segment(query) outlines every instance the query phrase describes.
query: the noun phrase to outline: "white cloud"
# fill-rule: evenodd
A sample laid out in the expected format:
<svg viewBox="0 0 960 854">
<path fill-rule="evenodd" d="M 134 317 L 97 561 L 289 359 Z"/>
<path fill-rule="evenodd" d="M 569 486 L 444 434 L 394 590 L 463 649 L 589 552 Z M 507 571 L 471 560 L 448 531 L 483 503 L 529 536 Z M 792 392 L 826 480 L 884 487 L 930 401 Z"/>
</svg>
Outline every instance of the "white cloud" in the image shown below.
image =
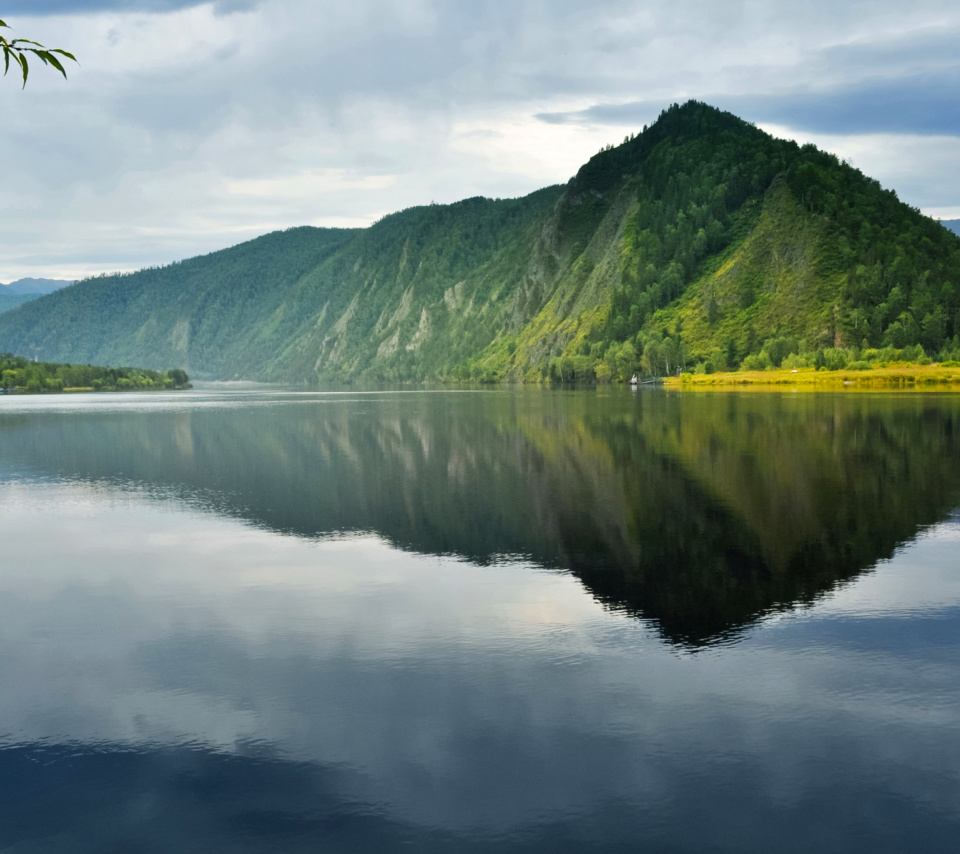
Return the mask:
<svg viewBox="0 0 960 854">
<path fill-rule="evenodd" d="M 956 73 L 947 35 L 960 31 L 960 10 L 939 0 L 913 4 L 728 4 L 565 0 L 452 4 L 431 0 L 358 0 L 352 3 L 272 0 L 258 4 L 204 4 L 166 13 L 107 11 L 16 19 L 18 33 L 75 50 L 83 64 L 65 81 L 39 66 L 24 91 L 5 79 L 5 117 L 0 133 L 6 167 L 0 225 L 0 282 L 26 275 L 68 276 L 161 263 L 229 245 L 264 231 L 301 224 L 364 224 L 401 207 L 479 195 L 512 196 L 565 180 L 603 144 L 618 141 L 672 101 L 707 96 L 767 97 L 864 85 L 878 76 Z M 904 133 L 835 135 L 822 140 L 911 202 L 936 215 L 954 216 L 960 205 L 960 178 L 954 178 L 960 143 L 953 136 L 923 137 Z M 632 102 L 647 104 L 644 114 L 571 126 L 548 125 L 534 116 Z"/>
</svg>

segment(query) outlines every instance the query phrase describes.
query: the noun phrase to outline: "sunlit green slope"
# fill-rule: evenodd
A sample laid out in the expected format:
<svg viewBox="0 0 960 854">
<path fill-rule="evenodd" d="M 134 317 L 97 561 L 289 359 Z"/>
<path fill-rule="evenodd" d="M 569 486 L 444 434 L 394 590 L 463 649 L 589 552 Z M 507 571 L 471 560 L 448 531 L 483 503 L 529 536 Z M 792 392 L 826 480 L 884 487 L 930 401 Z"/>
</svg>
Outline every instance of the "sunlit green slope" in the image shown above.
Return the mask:
<svg viewBox="0 0 960 854">
<path fill-rule="evenodd" d="M 358 379 L 623 380 L 635 372 L 663 375 L 684 367 L 735 367 L 748 357 L 778 364 L 787 353 L 887 346 L 938 355 L 960 346 L 960 238 L 908 206 L 855 169 L 812 147 L 776 139 L 734 116 L 695 102 L 667 109 L 651 127 L 592 158 L 569 183 L 516 200 L 469 199 L 453 205 L 411 208 L 361 230 L 293 229 L 169 267 L 89 280 L 0 316 L 0 349 L 52 360 L 185 368 L 197 377 L 308 382 Z"/>
<path fill-rule="evenodd" d="M 831 155 L 774 138 L 733 116 L 693 102 L 670 110 L 640 136 L 594 158 L 569 185 L 566 201 L 593 196 L 604 209 L 599 227 L 542 312 L 514 338 L 504 336 L 475 361 L 494 376 L 535 378 L 544 373 L 555 379 L 626 378 L 634 372 L 662 375 L 701 364 L 734 369 L 748 356 L 771 353 L 775 365 L 789 352 L 871 347 L 914 348 L 915 356 L 960 350 L 960 239 L 947 229 L 899 201 L 895 194 Z"/>
</svg>

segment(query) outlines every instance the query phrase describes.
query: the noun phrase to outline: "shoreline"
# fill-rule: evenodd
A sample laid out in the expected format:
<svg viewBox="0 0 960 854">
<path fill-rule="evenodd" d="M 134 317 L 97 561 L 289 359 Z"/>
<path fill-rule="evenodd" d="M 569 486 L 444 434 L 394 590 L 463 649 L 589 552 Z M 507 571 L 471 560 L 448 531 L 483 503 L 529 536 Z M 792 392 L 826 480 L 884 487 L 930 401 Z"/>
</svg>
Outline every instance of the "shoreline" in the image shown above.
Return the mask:
<svg viewBox="0 0 960 854">
<path fill-rule="evenodd" d="M 36 390 L 28 390 L 24 388 L 0 388 L 0 396 L 31 396 L 57 394 L 113 393 L 145 392 L 162 391 L 180 391 L 192 389 L 192 383 L 187 385 L 167 388 L 162 387 L 122 388 L 116 386 L 99 388 L 91 387 L 71 387 L 60 389 L 47 388 Z"/>
<path fill-rule="evenodd" d="M 943 367 L 939 365 L 897 364 L 863 370 L 842 369 L 830 371 L 807 368 L 788 370 L 719 372 L 711 374 L 682 374 L 678 377 L 668 377 L 663 380 L 664 387 L 676 390 L 723 390 L 753 388 L 759 389 L 792 387 L 807 390 L 889 390 L 960 391 L 960 367 Z"/>
</svg>

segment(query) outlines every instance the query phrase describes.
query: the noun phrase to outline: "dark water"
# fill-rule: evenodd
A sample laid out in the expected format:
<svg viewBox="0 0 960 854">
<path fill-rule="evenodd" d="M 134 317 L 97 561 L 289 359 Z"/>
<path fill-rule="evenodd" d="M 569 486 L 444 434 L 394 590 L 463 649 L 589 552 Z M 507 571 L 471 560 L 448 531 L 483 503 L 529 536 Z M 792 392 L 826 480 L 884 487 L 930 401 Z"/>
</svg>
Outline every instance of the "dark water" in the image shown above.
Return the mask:
<svg viewBox="0 0 960 854">
<path fill-rule="evenodd" d="M 0 399 L 0 852 L 170 852 L 954 851 L 960 821 L 960 397 L 908 395 L 688 395 L 536 391 L 322 394 L 261 391 Z"/>
</svg>

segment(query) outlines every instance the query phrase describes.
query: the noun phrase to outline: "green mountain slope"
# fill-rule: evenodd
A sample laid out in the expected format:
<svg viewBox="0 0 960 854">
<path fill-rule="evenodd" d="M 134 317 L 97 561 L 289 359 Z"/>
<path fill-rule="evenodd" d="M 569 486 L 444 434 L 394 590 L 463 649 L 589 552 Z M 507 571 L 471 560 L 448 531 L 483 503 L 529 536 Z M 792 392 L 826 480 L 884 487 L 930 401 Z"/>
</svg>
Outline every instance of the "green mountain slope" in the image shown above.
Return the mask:
<svg viewBox="0 0 960 854">
<path fill-rule="evenodd" d="M 453 205 L 409 208 L 362 230 L 293 229 L 169 267 L 89 280 L 0 316 L 0 348 L 43 359 L 184 368 L 196 376 L 287 381 L 453 379 L 521 380 L 624 379 L 636 371 L 662 375 L 681 367 L 735 367 L 747 358 L 778 364 L 792 352 L 819 359 L 842 348 L 923 347 L 932 356 L 960 346 L 960 238 L 908 206 L 860 172 L 815 148 L 776 139 L 728 113 L 692 101 L 665 111 L 653 126 L 592 158 L 566 186 L 548 188 L 518 200 L 469 199 Z"/>
<path fill-rule="evenodd" d="M 279 344 L 275 357 L 258 375 L 265 379 L 309 380 L 318 377 L 349 379 L 360 375 L 378 379 L 421 379 L 434 376 L 488 345 L 499 330 L 516 321 L 518 292 L 530 292 L 530 302 L 539 309 L 544 293 L 549 292 L 548 273 L 538 272 L 530 251 L 546 218 L 563 190 L 554 186 L 518 200 L 471 199 L 452 205 L 415 208 L 389 216 L 360 234 L 298 283 L 261 333 Z"/>
<path fill-rule="evenodd" d="M 250 375 L 260 368 L 263 355 L 250 348 L 269 315 L 282 303 L 295 283 L 353 235 L 351 230 L 303 228 L 270 234 L 235 247 L 160 268 L 147 269 L 133 274 L 97 277 L 37 299 L 12 313 L 12 320 L 0 335 L 10 344 L 9 351 L 50 361 L 117 365 L 134 364 L 156 369 L 178 367 L 191 371 L 195 363 L 206 376 Z"/>
<path fill-rule="evenodd" d="M 921 348 L 934 358 L 945 349 L 956 352 L 960 346 L 955 337 L 960 330 L 960 240 L 940 225 L 898 201 L 895 195 L 832 156 L 804 147 L 764 193 L 760 215 L 752 231 L 727 252 L 706 264 L 678 301 L 653 317 L 640 337 L 642 345 L 655 348 L 675 330 L 694 361 L 705 358 L 734 368 L 749 354 L 769 353 L 775 366 L 789 353 L 824 353 L 844 347 L 855 353 L 872 348 Z M 748 367 L 762 367 L 767 360 L 755 361 Z"/>
</svg>

